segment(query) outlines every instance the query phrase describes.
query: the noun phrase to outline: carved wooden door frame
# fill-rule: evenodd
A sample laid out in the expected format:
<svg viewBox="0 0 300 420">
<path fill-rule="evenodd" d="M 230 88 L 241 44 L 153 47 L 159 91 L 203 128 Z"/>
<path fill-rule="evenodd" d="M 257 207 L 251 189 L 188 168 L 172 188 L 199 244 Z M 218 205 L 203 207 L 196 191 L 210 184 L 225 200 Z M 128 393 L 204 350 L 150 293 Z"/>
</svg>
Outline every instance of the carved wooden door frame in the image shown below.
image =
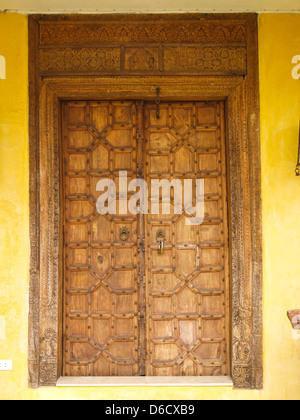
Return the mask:
<svg viewBox="0 0 300 420">
<path fill-rule="evenodd" d="M 29 84 L 30 106 L 30 237 L 31 241 L 29 307 L 29 385 L 34 388 L 41 386 L 55 386 L 61 373 L 62 336 L 61 317 L 62 305 L 61 286 L 61 247 L 62 241 L 60 203 L 60 124 L 62 100 L 139 100 L 155 100 L 156 90 L 160 86 L 161 100 L 189 101 L 224 100 L 226 104 L 230 208 L 229 218 L 231 249 L 232 315 L 231 372 L 235 387 L 258 389 L 263 387 L 262 342 L 262 239 L 261 216 L 261 159 L 260 154 L 257 16 L 253 14 L 187 15 L 85 15 L 29 16 Z"/>
</svg>

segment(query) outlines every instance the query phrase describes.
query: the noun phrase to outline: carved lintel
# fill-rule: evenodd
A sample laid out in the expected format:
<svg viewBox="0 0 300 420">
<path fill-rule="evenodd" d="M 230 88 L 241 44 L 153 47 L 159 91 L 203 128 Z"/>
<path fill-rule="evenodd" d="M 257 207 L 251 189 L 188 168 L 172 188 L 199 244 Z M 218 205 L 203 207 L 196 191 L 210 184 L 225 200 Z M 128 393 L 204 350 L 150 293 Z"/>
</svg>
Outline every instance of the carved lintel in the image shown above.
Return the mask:
<svg viewBox="0 0 300 420">
<path fill-rule="evenodd" d="M 246 26 L 239 21 L 233 20 L 216 20 L 205 21 L 191 18 L 191 22 L 177 21 L 174 19 L 170 22 L 164 17 L 165 22 L 160 21 L 159 17 L 151 21 L 133 21 L 134 17 L 129 15 L 125 16 L 117 22 L 111 20 L 108 22 L 76 22 L 76 17 L 74 17 L 73 22 L 63 22 L 57 23 L 45 22 L 41 22 L 40 27 L 40 41 L 41 45 L 51 45 L 91 43 L 159 43 L 161 42 L 172 43 L 246 43 Z"/>
<path fill-rule="evenodd" d="M 247 49 L 243 46 L 199 46 L 196 44 L 192 46 L 188 45 L 182 46 L 163 46 L 161 55 L 159 47 L 127 47 L 123 50 L 121 46 L 111 47 L 77 47 L 41 48 L 39 54 L 40 70 L 42 74 L 61 73 L 77 74 L 84 73 L 109 73 L 111 72 L 120 74 L 124 73 L 171 73 L 186 74 L 190 73 L 207 74 L 236 74 L 243 75 L 247 73 Z M 121 62 L 124 62 L 124 69 L 121 68 Z"/>
</svg>

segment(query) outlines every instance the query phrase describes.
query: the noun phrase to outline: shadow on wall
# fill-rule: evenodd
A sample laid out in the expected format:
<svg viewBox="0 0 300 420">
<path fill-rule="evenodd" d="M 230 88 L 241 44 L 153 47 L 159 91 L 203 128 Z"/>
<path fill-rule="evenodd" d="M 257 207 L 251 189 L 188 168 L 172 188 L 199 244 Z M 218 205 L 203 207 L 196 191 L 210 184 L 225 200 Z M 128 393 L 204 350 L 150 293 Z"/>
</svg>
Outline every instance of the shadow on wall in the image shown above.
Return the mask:
<svg viewBox="0 0 300 420">
<path fill-rule="evenodd" d="M 0 55 L 0 79 L 6 79 L 6 62 L 5 57 L 4 57 Z"/>
</svg>

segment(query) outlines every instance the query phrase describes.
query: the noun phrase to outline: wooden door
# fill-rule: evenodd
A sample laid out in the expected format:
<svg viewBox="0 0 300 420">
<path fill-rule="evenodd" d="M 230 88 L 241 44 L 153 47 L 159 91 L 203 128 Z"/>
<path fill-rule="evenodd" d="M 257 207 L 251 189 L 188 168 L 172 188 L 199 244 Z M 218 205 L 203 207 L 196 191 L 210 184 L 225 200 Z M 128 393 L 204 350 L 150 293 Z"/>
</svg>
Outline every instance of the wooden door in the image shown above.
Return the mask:
<svg viewBox="0 0 300 420">
<path fill-rule="evenodd" d="M 149 185 L 152 178 L 174 180 L 194 179 L 194 185 L 197 179 L 204 179 L 205 202 L 203 223 L 198 226 L 186 226 L 186 213 L 177 215 L 176 203 L 173 195 L 170 215 L 156 214 L 149 214 L 146 227 L 147 324 L 146 329 L 148 333 L 147 348 L 147 376 L 219 376 L 229 374 L 228 349 L 229 340 L 228 285 L 228 249 L 227 214 L 226 169 L 223 103 L 210 102 L 208 103 L 184 103 L 162 104 L 160 108 L 160 118 L 156 119 L 156 106 L 148 105 L 145 110 L 146 166 L 146 178 Z M 160 256 L 157 244 L 157 236 L 161 230 L 165 238 L 164 254 Z M 164 196 L 160 191 L 160 203 Z"/>
<path fill-rule="evenodd" d="M 137 217 L 123 216 L 100 215 L 95 207 L 98 195 L 97 184 L 101 179 L 112 179 L 118 185 L 119 170 L 127 170 L 129 178 L 137 176 L 137 144 L 136 105 L 131 102 L 122 103 L 72 102 L 64 104 L 63 109 L 64 186 L 65 206 L 64 261 L 65 265 L 64 284 L 64 374 L 70 376 L 130 376 L 139 374 L 138 351 L 138 293 L 137 286 L 138 270 Z M 124 241 L 120 231 L 124 228 L 128 233 L 128 239 Z"/>
<path fill-rule="evenodd" d="M 64 213 L 64 300 L 63 329 L 64 343 L 63 374 L 67 376 L 207 376 L 229 374 L 229 296 L 226 169 L 224 110 L 223 102 L 176 103 L 161 104 L 159 120 L 156 106 L 139 102 L 69 102 L 63 104 L 63 171 Z M 179 180 L 183 183 L 185 179 L 204 179 L 205 191 L 205 220 L 200 226 L 187 226 L 185 222 L 187 214 L 175 214 L 173 189 L 171 195 L 170 215 L 154 214 L 151 210 L 145 215 L 100 215 L 96 208 L 98 180 L 110 178 L 118 185 L 120 171 L 127 171 L 129 179 L 144 178 L 151 189 L 151 179 Z M 163 235 L 164 250 L 159 252 L 159 232 Z M 120 198 L 117 189 L 116 200 L 118 210 Z M 157 199 L 160 203 L 164 198 L 160 195 Z"/>
</svg>

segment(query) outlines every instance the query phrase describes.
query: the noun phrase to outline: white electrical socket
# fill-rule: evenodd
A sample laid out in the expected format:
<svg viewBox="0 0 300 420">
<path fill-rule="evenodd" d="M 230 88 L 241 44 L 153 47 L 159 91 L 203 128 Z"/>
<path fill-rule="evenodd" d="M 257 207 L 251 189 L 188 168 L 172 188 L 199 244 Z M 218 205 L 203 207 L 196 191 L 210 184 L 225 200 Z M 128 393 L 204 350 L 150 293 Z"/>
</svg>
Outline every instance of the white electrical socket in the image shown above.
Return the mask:
<svg viewBox="0 0 300 420">
<path fill-rule="evenodd" d="M 12 360 L 0 360 L 0 371 L 12 371 Z"/>
</svg>

